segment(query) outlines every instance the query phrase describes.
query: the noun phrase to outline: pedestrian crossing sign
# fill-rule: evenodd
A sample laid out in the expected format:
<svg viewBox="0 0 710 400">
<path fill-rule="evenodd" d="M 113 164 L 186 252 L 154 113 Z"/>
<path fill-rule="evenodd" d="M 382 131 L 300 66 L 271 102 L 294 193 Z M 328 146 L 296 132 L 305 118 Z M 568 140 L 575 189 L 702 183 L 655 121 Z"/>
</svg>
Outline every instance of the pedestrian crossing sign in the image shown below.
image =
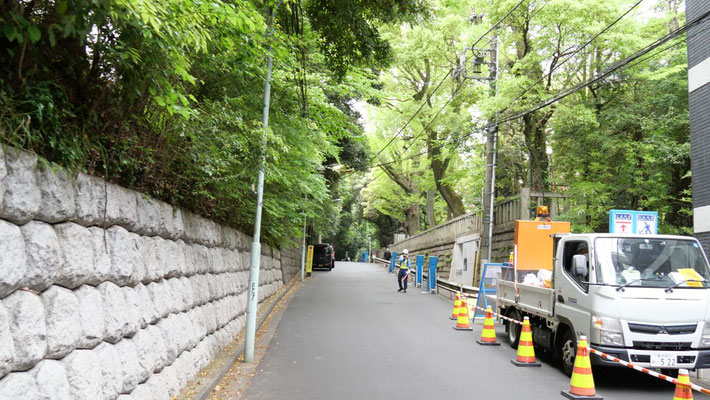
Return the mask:
<svg viewBox="0 0 710 400">
<path fill-rule="evenodd" d="M 658 234 L 658 213 L 654 211 L 613 210 L 610 210 L 609 232 L 621 234 Z"/>
</svg>

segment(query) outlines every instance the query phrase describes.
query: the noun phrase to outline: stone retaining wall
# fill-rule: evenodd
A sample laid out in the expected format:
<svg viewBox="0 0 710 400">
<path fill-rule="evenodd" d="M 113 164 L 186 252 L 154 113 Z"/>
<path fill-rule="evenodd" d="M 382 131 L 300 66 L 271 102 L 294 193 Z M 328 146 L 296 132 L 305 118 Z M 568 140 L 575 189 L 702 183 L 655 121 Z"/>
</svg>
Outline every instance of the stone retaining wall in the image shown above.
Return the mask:
<svg viewBox="0 0 710 400">
<path fill-rule="evenodd" d="M 38 161 L 35 156 L 0 145 L 0 400 L 9 399 L 169 399 L 215 357 L 216 353 L 233 340 L 245 324 L 246 288 L 248 281 L 251 239 L 243 233 L 135 192 L 82 173 L 75 175 Z M 284 285 L 284 271 L 291 277 L 295 262 L 290 257 L 282 264 L 280 251 L 264 245 L 261 265 L 259 301 L 268 298 Z"/>
</svg>

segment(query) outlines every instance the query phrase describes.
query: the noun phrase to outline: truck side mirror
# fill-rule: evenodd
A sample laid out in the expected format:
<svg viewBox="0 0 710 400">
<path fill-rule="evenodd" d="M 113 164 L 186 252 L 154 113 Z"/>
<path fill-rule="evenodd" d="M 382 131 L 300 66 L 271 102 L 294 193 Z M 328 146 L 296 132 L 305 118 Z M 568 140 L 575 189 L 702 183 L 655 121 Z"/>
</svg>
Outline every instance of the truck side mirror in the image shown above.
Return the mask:
<svg viewBox="0 0 710 400">
<path fill-rule="evenodd" d="M 582 277 L 586 277 L 588 274 L 587 256 L 582 254 L 578 254 L 573 256 L 573 272 L 575 276 Z"/>
</svg>

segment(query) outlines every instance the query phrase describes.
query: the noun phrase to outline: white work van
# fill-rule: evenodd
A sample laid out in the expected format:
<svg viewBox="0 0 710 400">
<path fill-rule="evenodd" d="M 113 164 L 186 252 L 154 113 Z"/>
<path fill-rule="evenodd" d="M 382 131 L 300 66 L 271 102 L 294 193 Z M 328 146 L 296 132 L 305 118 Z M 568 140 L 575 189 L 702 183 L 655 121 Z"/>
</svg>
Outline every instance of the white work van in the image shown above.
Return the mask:
<svg viewBox="0 0 710 400">
<path fill-rule="evenodd" d="M 517 278 L 498 279 L 497 296 L 498 312 L 518 320 L 530 316 L 534 344 L 554 352 L 566 373 L 571 374 L 576 353 L 576 340 L 586 334 L 592 347 L 611 355 L 644 367 L 663 369 L 670 374 L 680 368 L 693 369 L 710 367 L 710 273 L 707 259 L 698 241 L 691 237 L 654 235 L 579 234 L 554 234 L 552 279 L 537 286 L 521 283 L 528 272 L 518 271 Z M 516 348 L 520 332 L 519 325 L 505 323 L 509 342 Z M 619 365 L 595 356 L 592 363 L 607 365 Z"/>
</svg>

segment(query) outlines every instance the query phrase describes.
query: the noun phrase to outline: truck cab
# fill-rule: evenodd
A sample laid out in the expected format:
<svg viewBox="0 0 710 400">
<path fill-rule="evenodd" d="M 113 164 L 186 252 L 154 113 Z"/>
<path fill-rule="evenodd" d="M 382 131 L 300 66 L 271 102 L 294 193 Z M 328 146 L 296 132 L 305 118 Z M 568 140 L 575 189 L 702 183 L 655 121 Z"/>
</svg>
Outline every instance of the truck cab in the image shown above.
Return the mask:
<svg viewBox="0 0 710 400">
<path fill-rule="evenodd" d="M 577 234 L 565 234 L 554 236 L 552 282 L 549 288 L 530 286 L 514 282 L 499 281 L 499 308 L 503 314 L 519 317 L 529 315 L 531 319 L 535 344 L 552 349 L 561 358 L 563 370 L 571 374 L 576 351 L 576 341 L 582 335 L 587 336 L 592 347 L 611 355 L 644 367 L 674 370 L 681 368 L 691 369 L 710 368 L 710 272 L 707 259 L 698 241 L 691 237 L 659 235 Z M 618 364 L 594 356 L 592 362 L 613 366 Z"/>
<path fill-rule="evenodd" d="M 624 360 L 649 368 L 710 368 L 710 315 L 708 305 L 710 298 L 710 273 L 707 260 L 697 240 L 687 237 L 596 234 L 592 235 L 570 235 L 560 238 L 556 247 L 555 269 L 553 275 L 556 301 L 554 313 L 559 321 L 574 333 L 574 340 L 585 334 L 593 347 Z M 573 343 L 560 343 L 563 362 L 572 362 L 574 353 L 565 355 L 565 350 L 574 351 Z M 607 363 L 600 358 L 597 362 Z"/>
</svg>

